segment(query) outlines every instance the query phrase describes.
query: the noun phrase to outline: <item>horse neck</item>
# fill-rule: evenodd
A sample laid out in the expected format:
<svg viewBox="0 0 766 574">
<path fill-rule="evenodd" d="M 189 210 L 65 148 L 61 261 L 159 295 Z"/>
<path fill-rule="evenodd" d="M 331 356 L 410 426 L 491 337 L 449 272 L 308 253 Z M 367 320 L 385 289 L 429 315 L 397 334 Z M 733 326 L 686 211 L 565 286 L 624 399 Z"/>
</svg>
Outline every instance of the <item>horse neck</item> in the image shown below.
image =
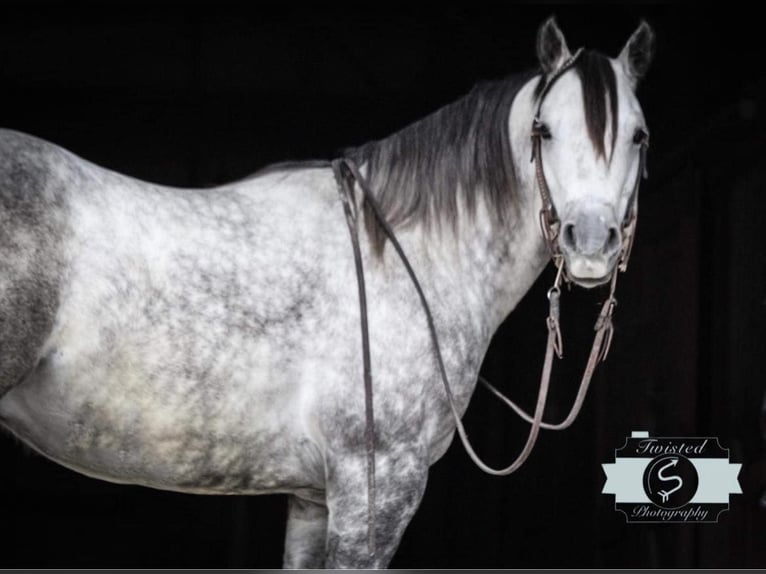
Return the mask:
<svg viewBox="0 0 766 574">
<path fill-rule="evenodd" d="M 515 307 L 551 259 L 539 228 L 539 214 L 542 203 L 536 184 L 534 165 L 530 163 L 531 149 L 529 133 L 534 112 L 534 78 L 520 90 L 513 104 L 509 120 L 509 129 L 518 182 L 517 197 L 518 202 L 507 222 L 499 225 L 491 215 L 493 206 L 479 200 L 475 214 L 461 210 L 458 220 L 458 233 L 454 241 L 436 237 L 428 244 L 429 251 L 439 254 L 448 272 L 437 273 L 437 280 L 443 284 L 465 293 L 464 304 L 471 308 L 466 310 L 481 318 L 482 327 L 490 337 Z"/>
<path fill-rule="evenodd" d="M 550 260 L 550 256 L 540 231 L 539 216 L 542 203 L 536 184 L 533 164 L 529 161 L 531 150 L 529 133 L 534 113 L 534 101 L 533 94 L 535 78 L 522 88 L 514 101 L 509 119 L 511 145 L 518 180 L 517 205 L 506 223 L 499 224 L 490 216 L 493 206 L 480 201 L 474 216 L 464 213 L 460 215 L 458 241 L 446 243 L 446 250 L 452 249 L 461 277 L 461 282 L 474 292 L 474 312 L 483 314 L 490 334 L 494 333 L 530 288 Z"/>
</svg>

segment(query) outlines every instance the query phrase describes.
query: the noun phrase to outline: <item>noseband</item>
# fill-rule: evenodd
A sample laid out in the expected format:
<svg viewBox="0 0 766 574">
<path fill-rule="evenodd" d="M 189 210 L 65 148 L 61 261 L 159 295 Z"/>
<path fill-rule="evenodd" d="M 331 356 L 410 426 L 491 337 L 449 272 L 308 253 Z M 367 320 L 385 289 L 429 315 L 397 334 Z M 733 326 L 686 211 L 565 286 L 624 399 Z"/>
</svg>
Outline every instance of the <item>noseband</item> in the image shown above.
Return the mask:
<svg viewBox="0 0 766 574">
<path fill-rule="evenodd" d="M 590 354 L 575 400 L 567 417 L 559 423 L 552 424 L 542 421 L 547 398 L 554 355 L 563 358 L 563 348 L 559 324 L 561 284 L 562 277 L 567 280 L 563 255 L 558 245 L 560 225 L 545 176 L 541 148 L 543 134 L 540 112 L 543 100 L 553 83 L 572 67 L 581 53 L 581 48 L 547 80 L 540 95 L 532 129 L 532 161 L 535 161 L 537 183 L 542 199 L 540 218 L 542 233 L 558 271 L 553 286 L 548 290 L 549 314 L 547 319 L 548 337 L 538 396 L 533 417 L 528 414 L 479 375 L 479 381 L 531 425 L 527 441 L 517 458 L 505 468 L 497 469 L 490 467 L 479 458 L 469 441 L 449 383 L 430 306 L 411 265 L 392 229 L 386 220 L 366 180 L 353 160 L 349 158 L 338 158 L 331 163 L 337 183 L 352 244 L 360 305 L 365 403 L 365 438 L 367 463 L 368 549 L 371 556 L 375 555 L 376 512 L 375 507 L 375 442 L 372 380 L 365 283 L 359 238 L 359 218 L 354 189 L 358 185 L 364 202 L 368 205 L 402 262 L 416 290 L 425 314 L 439 373 L 458 433 L 467 452 L 476 465 L 486 473 L 503 476 L 513 473 L 526 461 L 534 446 L 540 429 L 563 430 L 574 422 L 582 406 L 593 374 L 598 363 L 605 360 L 611 343 L 613 330 L 611 317 L 617 302 L 614 296 L 618 272 L 626 270 L 635 232 L 637 213 L 637 197 L 640 180 L 645 171 L 646 141 L 641 144 L 638 174 L 621 227 L 622 249 L 610 281 L 610 293 L 603 305 L 594 327 L 595 335 Z"/>
</svg>

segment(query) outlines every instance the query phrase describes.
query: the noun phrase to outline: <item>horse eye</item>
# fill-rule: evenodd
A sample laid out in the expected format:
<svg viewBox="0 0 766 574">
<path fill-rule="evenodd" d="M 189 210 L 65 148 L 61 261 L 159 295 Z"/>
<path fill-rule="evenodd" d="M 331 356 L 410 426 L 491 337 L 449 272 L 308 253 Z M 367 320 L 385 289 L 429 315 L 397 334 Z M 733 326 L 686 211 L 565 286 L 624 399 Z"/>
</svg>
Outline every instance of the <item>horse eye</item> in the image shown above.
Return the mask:
<svg viewBox="0 0 766 574">
<path fill-rule="evenodd" d="M 633 144 L 639 145 L 645 143 L 648 137 L 648 133 L 644 129 L 638 128 L 635 132 L 633 138 Z"/>
<path fill-rule="evenodd" d="M 540 123 L 538 127 L 539 132 L 541 137 L 546 140 L 550 140 L 552 137 L 549 127 L 545 124 L 544 123 Z"/>
</svg>

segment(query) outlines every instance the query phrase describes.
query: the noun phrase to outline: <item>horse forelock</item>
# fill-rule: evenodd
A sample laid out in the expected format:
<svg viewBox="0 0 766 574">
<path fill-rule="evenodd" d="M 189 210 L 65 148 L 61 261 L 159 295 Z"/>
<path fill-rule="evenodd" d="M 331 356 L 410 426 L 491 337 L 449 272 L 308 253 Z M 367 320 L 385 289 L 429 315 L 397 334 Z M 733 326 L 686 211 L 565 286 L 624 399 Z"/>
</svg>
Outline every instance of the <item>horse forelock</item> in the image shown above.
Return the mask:
<svg viewBox="0 0 766 574">
<path fill-rule="evenodd" d="M 577 74 L 581 83 L 583 99 L 583 109 L 588 136 L 598 157 L 607 158 L 605 140 L 607 125 L 611 124 L 610 160 L 615 146 L 618 123 L 618 96 L 616 75 L 608 57 L 596 51 L 585 49 L 575 62 L 572 68 Z M 540 97 L 545 86 L 546 76 L 542 76 L 535 89 L 535 97 Z"/>
<path fill-rule="evenodd" d="M 618 106 L 617 83 L 615 73 L 608 58 L 600 53 L 593 51 L 586 51 L 576 63 L 575 68 L 580 78 L 582 85 L 586 124 L 589 137 L 596 151 L 597 156 L 606 158 L 605 139 L 607 124 L 607 99 L 611 123 L 610 159 L 613 152 L 616 139 L 618 120 Z"/>
</svg>

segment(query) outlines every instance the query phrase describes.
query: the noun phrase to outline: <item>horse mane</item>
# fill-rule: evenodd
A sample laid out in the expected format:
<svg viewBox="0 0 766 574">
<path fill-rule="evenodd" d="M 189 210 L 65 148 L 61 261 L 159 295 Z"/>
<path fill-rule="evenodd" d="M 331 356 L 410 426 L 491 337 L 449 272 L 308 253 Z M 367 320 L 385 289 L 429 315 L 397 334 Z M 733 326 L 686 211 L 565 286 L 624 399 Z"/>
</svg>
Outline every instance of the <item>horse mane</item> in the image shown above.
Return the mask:
<svg viewBox="0 0 766 574">
<path fill-rule="evenodd" d="M 345 150 L 344 154 L 365 167 L 370 186 L 388 223 L 394 228 L 416 223 L 427 225 L 446 223 L 456 228 L 460 209 L 464 207 L 471 217 L 475 214 L 478 198 L 484 199 L 497 223 L 507 221 L 518 195 L 518 187 L 509 134 L 509 117 L 513 100 L 523 85 L 539 71 L 509 77 L 504 80 L 482 83 L 476 86 L 465 96 L 386 138 Z M 382 254 L 386 238 L 370 207 L 364 206 L 366 227 L 376 253 Z"/>
</svg>

